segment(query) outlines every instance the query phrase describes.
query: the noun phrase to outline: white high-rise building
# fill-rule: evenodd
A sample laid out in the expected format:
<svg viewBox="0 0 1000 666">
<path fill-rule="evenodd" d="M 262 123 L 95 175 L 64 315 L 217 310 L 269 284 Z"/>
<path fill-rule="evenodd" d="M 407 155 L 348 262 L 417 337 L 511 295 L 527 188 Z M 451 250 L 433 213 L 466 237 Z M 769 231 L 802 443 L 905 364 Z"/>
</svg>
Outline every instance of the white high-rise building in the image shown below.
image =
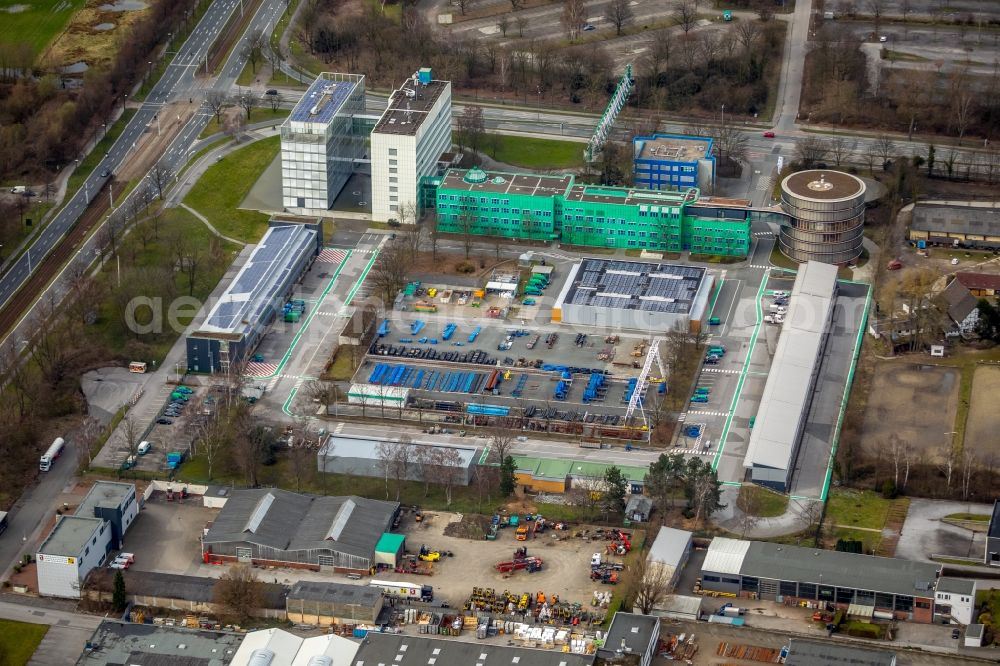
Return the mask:
<svg viewBox="0 0 1000 666">
<path fill-rule="evenodd" d="M 328 210 L 353 173 L 355 161 L 365 158 L 365 136 L 354 128 L 355 116 L 365 114 L 365 92 L 364 75 L 323 73 L 311 85 L 281 127 L 282 198 L 285 210 L 300 213 Z"/>
<path fill-rule="evenodd" d="M 451 82 L 433 80 L 430 68 L 422 68 L 391 95 L 387 109 L 376 124 L 371 134 L 372 220 L 384 222 L 393 219 L 409 222 L 415 221 L 400 212 L 420 202 L 419 184 L 422 177 L 435 174 L 440 156 L 452 148 Z"/>
</svg>

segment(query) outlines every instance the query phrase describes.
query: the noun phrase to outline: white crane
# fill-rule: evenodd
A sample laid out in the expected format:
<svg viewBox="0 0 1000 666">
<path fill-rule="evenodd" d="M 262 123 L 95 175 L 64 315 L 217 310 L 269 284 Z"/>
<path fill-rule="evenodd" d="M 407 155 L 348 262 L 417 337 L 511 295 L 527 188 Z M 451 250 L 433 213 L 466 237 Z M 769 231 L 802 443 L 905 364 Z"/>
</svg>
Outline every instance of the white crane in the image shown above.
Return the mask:
<svg viewBox="0 0 1000 666">
<path fill-rule="evenodd" d="M 644 425 L 648 425 L 642 404 L 642 397 L 647 387 L 648 378 L 654 362 L 658 365 L 660 377 L 665 383 L 667 374 L 659 352 L 660 345 L 665 339 L 661 337 L 654 337 L 651 342 L 634 390 L 630 398 L 624 421 L 627 427 L 637 408 Z"/>
</svg>

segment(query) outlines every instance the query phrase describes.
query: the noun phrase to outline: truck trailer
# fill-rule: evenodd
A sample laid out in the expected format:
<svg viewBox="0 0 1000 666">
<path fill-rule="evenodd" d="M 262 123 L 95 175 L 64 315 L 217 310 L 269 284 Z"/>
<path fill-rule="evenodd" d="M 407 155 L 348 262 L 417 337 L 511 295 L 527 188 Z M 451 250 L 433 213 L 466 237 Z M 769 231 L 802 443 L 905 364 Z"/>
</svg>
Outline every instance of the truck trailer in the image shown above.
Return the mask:
<svg viewBox="0 0 1000 666">
<path fill-rule="evenodd" d="M 368 585 L 382 590 L 385 594 L 409 599 L 413 599 L 428 602 L 433 601 L 433 587 L 429 585 L 423 585 L 404 582 L 399 582 L 376 580 L 372 580 Z"/>
<path fill-rule="evenodd" d="M 39 466 L 40 471 L 49 471 L 53 463 L 61 454 L 65 445 L 65 440 L 61 437 L 57 437 L 43 455 L 41 456 Z"/>
</svg>

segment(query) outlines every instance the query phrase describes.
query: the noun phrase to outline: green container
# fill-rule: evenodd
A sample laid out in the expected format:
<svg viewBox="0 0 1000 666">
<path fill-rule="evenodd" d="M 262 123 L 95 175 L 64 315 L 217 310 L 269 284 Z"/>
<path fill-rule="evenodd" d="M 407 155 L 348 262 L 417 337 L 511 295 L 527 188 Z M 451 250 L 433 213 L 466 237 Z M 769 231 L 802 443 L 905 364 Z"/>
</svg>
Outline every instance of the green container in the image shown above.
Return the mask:
<svg viewBox="0 0 1000 666">
<path fill-rule="evenodd" d="M 298 323 L 300 319 L 301 315 L 299 312 L 293 311 L 287 311 L 284 316 L 284 321 L 291 323 Z"/>
</svg>

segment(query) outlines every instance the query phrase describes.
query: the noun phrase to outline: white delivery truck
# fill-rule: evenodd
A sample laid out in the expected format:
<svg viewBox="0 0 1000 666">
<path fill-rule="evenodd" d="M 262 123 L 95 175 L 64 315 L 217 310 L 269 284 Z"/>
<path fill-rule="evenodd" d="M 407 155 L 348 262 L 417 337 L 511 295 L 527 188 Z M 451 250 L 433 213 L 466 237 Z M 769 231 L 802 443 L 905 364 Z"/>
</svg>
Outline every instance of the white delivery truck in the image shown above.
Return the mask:
<svg viewBox="0 0 1000 666">
<path fill-rule="evenodd" d="M 61 454 L 65 445 L 65 440 L 61 437 L 57 437 L 46 451 L 41 457 L 39 467 L 40 471 L 49 471 L 53 463 Z"/>
</svg>

